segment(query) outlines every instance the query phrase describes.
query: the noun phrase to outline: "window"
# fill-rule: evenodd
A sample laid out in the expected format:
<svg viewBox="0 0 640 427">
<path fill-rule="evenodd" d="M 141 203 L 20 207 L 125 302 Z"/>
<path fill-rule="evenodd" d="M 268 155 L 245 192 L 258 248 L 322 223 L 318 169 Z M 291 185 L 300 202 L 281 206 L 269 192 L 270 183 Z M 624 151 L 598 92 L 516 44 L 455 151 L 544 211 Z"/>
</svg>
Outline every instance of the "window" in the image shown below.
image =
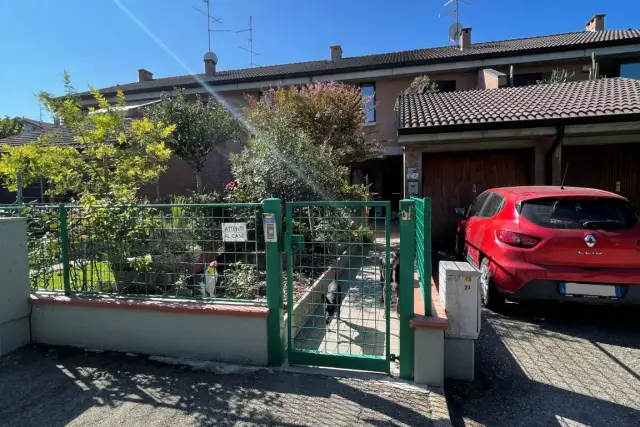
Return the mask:
<svg viewBox="0 0 640 427">
<path fill-rule="evenodd" d="M 578 199 L 544 198 L 526 201 L 520 205 L 520 214 L 525 218 L 533 223 L 546 228 L 561 229 L 629 229 L 635 226 L 638 220 L 632 206 L 624 200 L 603 198 L 591 199 Z"/>
<path fill-rule="evenodd" d="M 621 64 L 620 69 L 620 77 L 630 78 L 635 79 L 640 79 L 640 61 L 635 63 L 631 63 Z"/>
<path fill-rule="evenodd" d="M 543 73 L 527 73 L 525 74 L 520 74 L 514 75 L 513 79 L 513 83 L 511 86 L 517 87 L 533 85 L 537 84 L 538 81 L 543 80 L 544 76 Z"/>
<path fill-rule="evenodd" d="M 363 98 L 364 97 L 368 97 L 369 99 L 365 107 L 366 108 L 365 115 L 365 123 L 376 123 L 375 100 L 375 83 L 364 83 L 360 85 Z"/>
<path fill-rule="evenodd" d="M 478 216 L 485 218 L 490 218 L 494 216 L 504 208 L 505 199 L 502 195 L 495 193 L 491 193 L 486 202 L 482 210 Z"/>
<path fill-rule="evenodd" d="M 438 91 L 443 92 L 452 92 L 456 90 L 456 80 L 437 80 L 435 82 L 438 88 Z"/>
<path fill-rule="evenodd" d="M 478 216 L 482 208 L 488 197 L 491 193 L 487 192 L 488 193 L 483 193 L 477 197 L 470 207 L 469 208 L 467 214 L 467 218 L 471 217 Z"/>
</svg>

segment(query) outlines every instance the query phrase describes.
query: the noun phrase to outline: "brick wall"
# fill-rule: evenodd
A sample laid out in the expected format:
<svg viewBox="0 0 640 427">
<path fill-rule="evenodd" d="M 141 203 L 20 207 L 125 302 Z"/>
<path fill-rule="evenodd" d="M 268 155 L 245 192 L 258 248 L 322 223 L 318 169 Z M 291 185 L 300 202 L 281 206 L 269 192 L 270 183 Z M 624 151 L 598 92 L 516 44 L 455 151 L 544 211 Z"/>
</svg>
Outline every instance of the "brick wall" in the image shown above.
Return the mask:
<svg viewBox="0 0 640 427">
<path fill-rule="evenodd" d="M 229 153 L 237 153 L 242 149 L 242 145 L 238 143 L 228 142 L 219 146 L 209 154 L 202 176 L 203 187 L 205 191 L 222 191 L 225 185 L 233 179 L 231 172 L 229 157 Z M 167 171 L 161 175 L 159 184 L 160 196 L 162 198 L 172 195 L 185 195 L 190 194 L 196 190 L 196 178 L 195 174 L 189 165 L 182 159 L 174 155 L 169 161 Z M 141 188 L 140 195 L 154 201 L 157 196 L 157 184 L 149 184 Z"/>
</svg>

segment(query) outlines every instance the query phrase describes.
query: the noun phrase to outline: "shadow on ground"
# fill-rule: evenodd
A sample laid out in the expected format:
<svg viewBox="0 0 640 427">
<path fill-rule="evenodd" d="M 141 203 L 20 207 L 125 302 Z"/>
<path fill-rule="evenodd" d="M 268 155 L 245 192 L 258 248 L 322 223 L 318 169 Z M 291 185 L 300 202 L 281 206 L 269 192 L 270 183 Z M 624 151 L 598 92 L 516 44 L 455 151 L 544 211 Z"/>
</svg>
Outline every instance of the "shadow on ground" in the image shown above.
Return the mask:
<svg viewBox="0 0 640 427">
<path fill-rule="evenodd" d="M 562 304 L 509 304 L 500 315 L 484 309 L 481 334 L 476 344 L 476 379 L 472 384 L 456 381 L 446 381 L 447 398 L 454 426 L 565 426 L 577 422 L 594 427 L 625 426 L 639 426 L 640 421 L 640 313 L 634 308 L 613 308 Z"/>
<path fill-rule="evenodd" d="M 391 387 L 383 381 L 337 378 L 261 370 L 222 375 L 152 362 L 145 357 L 132 357 L 115 353 L 90 353 L 69 349 L 50 349 L 35 347 L 23 349 L 0 360 L 0 426 L 125 425 L 129 426 L 170 425 L 188 426 L 269 425 L 288 426 L 315 425 L 350 426 L 356 424 L 430 426 L 428 397 L 425 392 Z"/>
</svg>

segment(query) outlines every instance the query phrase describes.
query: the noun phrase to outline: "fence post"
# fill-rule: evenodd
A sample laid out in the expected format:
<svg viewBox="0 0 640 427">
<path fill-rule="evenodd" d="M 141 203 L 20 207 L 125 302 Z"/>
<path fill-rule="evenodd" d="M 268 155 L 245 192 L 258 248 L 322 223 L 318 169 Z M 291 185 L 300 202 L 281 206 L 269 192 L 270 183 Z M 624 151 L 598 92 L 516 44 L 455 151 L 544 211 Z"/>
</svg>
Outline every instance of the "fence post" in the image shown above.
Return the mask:
<svg viewBox="0 0 640 427">
<path fill-rule="evenodd" d="M 414 274 L 415 252 L 415 205 L 413 201 L 406 199 L 400 201 L 400 290 L 399 294 L 400 324 L 400 328 L 399 333 L 400 337 L 400 378 L 409 380 L 413 378 L 414 361 L 414 337 L 413 332 L 410 326 L 410 322 L 414 315 Z"/>
<path fill-rule="evenodd" d="M 284 361 L 284 344 L 282 331 L 283 319 L 283 292 L 282 259 L 283 236 L 282 231 L 282 216 L 281 203 L 280 199 L 274 198 L 270 198 L 263 201 L 263 209 L 265 215 L 270 214 L 275 218 L 276 236 L 277 241 L 266 241 L 265 245 L 266 259 L 267 302 L 269 310 L 267 321 L 268 351 L 268 366 L 280 366 Z M 266 226 L 263 231 L 267 233 Z"/>
<path fill-rule="evenodd" d="M 431 198 L 424 198 L 423 234 L 424 240 L 424 247 L 423 251 L 424 255 L 424 271 L 425 279 L 424 277 L 425 290 L 424 300 L 425 308 L 425 316 L 432 316 L 432 294 L 431 290 L 432 270 L 432 250 L 431 246 L 432 242 L 431 233 Z"/>
<path fill-rule="evenodd" d="M 70 274 L 69 245 L 69 243 L 67 213 L 67 209 L 64 204 L 60 204 L 59 207 L 60 234 L 62 263 L 63 271 L 63 279 L 65 295 L 69 296 L 71 295 Z"/>
</svg>

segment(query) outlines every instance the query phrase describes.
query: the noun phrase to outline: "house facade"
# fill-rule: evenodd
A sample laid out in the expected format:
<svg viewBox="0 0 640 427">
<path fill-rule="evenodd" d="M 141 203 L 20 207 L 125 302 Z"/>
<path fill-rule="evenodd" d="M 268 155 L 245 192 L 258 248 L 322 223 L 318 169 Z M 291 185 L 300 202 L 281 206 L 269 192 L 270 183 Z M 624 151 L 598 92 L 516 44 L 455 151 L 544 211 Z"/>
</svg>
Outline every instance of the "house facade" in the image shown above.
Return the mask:
<svg viewBox="0 0 640 427">
<path fill-rule="evenodd" d="M 468 207 L 484 190 L 497 187 L 535 185 L 561 185 L 599 188 L 626 196 L 638 209 L 640 202 L 640 80 L 619 77 L 464 92 L 405 95 L 399 101 L 399 143 L 404 147 L 405 165 L 407 175 L 406 184 L 409 191 L 432 199 L 432 233 L 434 245 L 441 247 L 453 247 L 456 225 L 455 209 Z"/>
<path fill-rule="evenodd" d="M 162 93 L 181 86 L 189 94 L 215 95 L 225 100 L 231 108 L 242 109 L 246 95 L 258 96 L 264 88 L 297 85 L 320 81 L 340 81 L 361 86 L 364 95 L 374 95 L 375 110 L 366 116 L 367 131 L 384 144 L 385 158 L 354 166 L 352 180 L 367 180 L 381 199 L 390 200 L 396 206 L 399 199 L 409 194 L 406 172 L 407 163 L 406 145 L 399 143 L 397 114 L 395 107 L 398 96 L 416 76 L 427 75 L 437 83 L 441 92 L 457 92 L 532 85 L 549 77 L 553 69 L 566 69 L 569 81 L 587 80 L 593 53 L 597 59 L 600 74 L 609 77 L 640 78 L 640 30 L 606 30 L 604 15 L 596 15 L 578 32 L 519 39 L 488 42 L 474 42 L 471 28 L 463 29 L 458 45 L 346 58 L 340 45 L 330 46 L 328 58 L 324 60 L 237 70 L 217 70 L 217 58 L 212 54 L 205 55 L 204 74 L 156 79 L 151 72 L 141 69 L 138 73 L 138 81 L 99 89 L 108 99 L 121 89 L 132 107 L 159 99 Z M 228 153 L 242 149 L 240 145 L 230 143 L 211 154 L 210 167 L 204 174 L 205 186 L 218 189 L 231 178 L 228 162 Z M 159 186 L 162 193 L 181 193 L 193 188 L 196 181 L 189 167 L 179 159 L 172 159 L 170 167 Z M 418 174 L 418 185 L 412 184 L 413 193 L 425 195 L 422 182 L 423 171 L 421 165 L 411 173 Z M 88 92 L 82 95 L 85 107 L 95 106 Z M 532 168 L 528 167 L 527 176 L 532 176 Z"/>
<path fill-rule="evenodd" d="M 549 77 L 554 69 L 567 70 L 569 81 L 588 81 L 593 54 L 597 60 L 600 76 L 640 78 L 640 29 L 612 30 L 605 28 L 605 15 L 596 15 L 583 26 L 576 22 L 576 32 L 502 41 L 476 42 L 470 27 L 464 29 L 457 45 L 354 57 L 345 56 L 340 45 L 331 46 L 325 60 L 233 70 L 218 70 L 218 58 L 210 52 L 205 55 L 202 74 L 156 79 L 149 70 L 138 69 L 138 81 L 99 89 L 107 98 L 115 100 L 117 90 L 124 91 L 131 116 L 135 116 L 143 105 L 157 101 L 164 92 L 180 87 L 188 94 L 220 97 L 233 109 L 239 110 L 246 106 L 246 95 L 257 97 L 264 88 L 298 85 L 321 81 L 340 81 L 361 86 L 364 95 L 373 95 L 375 109 L 369 113 L 363 127 L 384 145 L 385 157 L 353 166 L 352 181 L 368 181 L 381 200 L 391 200 L 395 209 L 400 198 L 411 194 L 433 196 L 430 186 L 436 186 L 439 179 L 438 167 L 449 168 L 432 162 L 448 153 L 483 150 L 493 153 L 495 160 L 475 167 L 491 169 L 492 164 L 518 164 L 526 183 L 550 183 L 551 179 L 540 164 L 547 155 L 543 147 L 525 153 L 516 146 L 507 144 L 498 151 L 492 146 L 478 144 L 437 146 L 406 142 L 407 134 L 395 108 L 399 95 L 418 76 L 427 75 L 437 83 L 441 94 L 499 90 L 503 88 L 532 86 Z M 195 175 L 181 159 L 172 158 L 168 170 L 157 185 L 144 190 L 152 199 L 159 194 L 184 193 L 195 188 Z M 212 153 L 203 176 L 205 187 L 218 190 L 231 179 L 228 154 L 241 149 L 241 144 L 228 143 Z M 80 94 L 84 108 L 95 107 L 95 103 L 88 92 Z M 474 104 L 464 104 L 457 107 L 466 110 L 474 110 Z M 500 168 L 493 173 L 501 176 Z"/>
</svg>

